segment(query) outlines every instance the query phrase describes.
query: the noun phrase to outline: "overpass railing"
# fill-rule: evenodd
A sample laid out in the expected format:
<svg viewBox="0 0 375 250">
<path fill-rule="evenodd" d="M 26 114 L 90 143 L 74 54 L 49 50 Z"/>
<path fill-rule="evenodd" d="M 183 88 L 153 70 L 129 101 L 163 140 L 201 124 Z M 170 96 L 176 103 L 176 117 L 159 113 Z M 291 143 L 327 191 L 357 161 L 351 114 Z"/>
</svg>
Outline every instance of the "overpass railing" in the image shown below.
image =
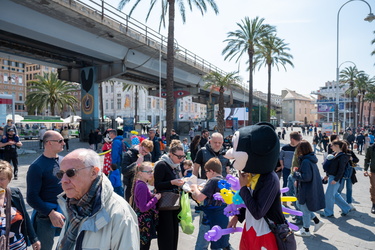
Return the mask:
<svg viewBox="0 0 375 250">
<path fill-rule="evenodd" d="M 167 37 L 164 36 L 140 22 L 134 19 L 102 0 L 53 0 L 53 1 L 69 8 L 87 17 L 97 21 L 111 28 L 147 45 L 148 46 L 160 51 L 165 54 L 167 54 Z M 226 73 L 219 68 L 202 58 L 185 48 L 179 45 L 175 38 L 175 57 L 176 59 L 203 71 L 207 73 L 214 71 L 224 74 Z M 106 34 L 109 36 L 112 34 Z"/>
</svg>

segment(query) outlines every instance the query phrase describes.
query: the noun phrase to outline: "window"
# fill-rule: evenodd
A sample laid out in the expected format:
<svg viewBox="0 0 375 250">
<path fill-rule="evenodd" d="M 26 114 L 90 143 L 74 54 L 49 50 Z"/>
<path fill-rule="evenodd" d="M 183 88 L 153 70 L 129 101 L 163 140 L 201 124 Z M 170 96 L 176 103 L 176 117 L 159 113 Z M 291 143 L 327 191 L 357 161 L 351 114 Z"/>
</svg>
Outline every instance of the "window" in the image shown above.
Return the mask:
<svg viewBox="0 0 375 250">
<path fill-rule="evenodd" d="M 8 73 L 4 73 L 4 80 L 3 78 L 4 83 L 6 83 L 7 85 L 8 81 Z"/>
<path fill-rule="evenodd" d="M 120 110 L 121 108 L 121 99 L 117 99 L 117 109 Z"/>
<path fill-rule="evenodd" d="M 24 76 L 20 75 L 18 77 L 18 83 L 19 85 L 23 85 L 23 77 Z"/>
<path fill-rule="evenodd" d="M 111 85 L 111 93 L 115 92 L 114 91 L 114 87 L 115 86 Z"/>
<path fill-rule="evenodd" d="M 292 108 L 289 108 L 289 114 L 292 114 Z"/>
<path fill-rule="evenodd" d="M 108 93 L 108 86 L 105 86 L 105 93 Z"/>
<path fill-rule="evenodd" d="M 151 110 L 151 99 L 152 98 L 148 97 L 147 102 L 147 109 L 150 110 Z"/>
<path fill-rule="evenodd" d="M 160 107 L 160 101 L 158 98 L 156 101 L 156 109 L 158 109 L 159 111 Z"/>
<path fill-rule="evenodd" d="M 21 93 L 19 93 L 19 101 L 22 101 L 23 99 L 23 94 Z"/>
<path fill-rule="evenodd" d="M 112 98 L 111 103 L 111 108 L 113 111 L 114 107 L 114 100 Z"/>
<path fill-rule="evenodd" d="M 11 82 L 12 84 L 16 84 L 16 76 L 17 75 L 13 74 L 11 76 Z"/>
<path fill-rule="evenodd" d="M 108 104 L 108 100 L 106 100 L 105 108 L 107 111 L 109 107 Z"/>
</svg>

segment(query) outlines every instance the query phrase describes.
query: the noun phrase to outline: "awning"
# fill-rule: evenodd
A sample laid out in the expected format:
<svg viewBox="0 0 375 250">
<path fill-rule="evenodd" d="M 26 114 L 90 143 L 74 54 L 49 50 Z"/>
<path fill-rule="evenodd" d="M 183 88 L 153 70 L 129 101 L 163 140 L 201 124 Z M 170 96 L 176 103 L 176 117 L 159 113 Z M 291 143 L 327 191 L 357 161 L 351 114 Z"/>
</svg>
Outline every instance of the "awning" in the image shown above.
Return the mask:
<svg viewBox="0 0 375 250">
<path fill-rule="evenodd" d="M 146 120 L 142 120 L 137 122 L 139 124 L 150 124 L 150 121 Z"/>
</svg>

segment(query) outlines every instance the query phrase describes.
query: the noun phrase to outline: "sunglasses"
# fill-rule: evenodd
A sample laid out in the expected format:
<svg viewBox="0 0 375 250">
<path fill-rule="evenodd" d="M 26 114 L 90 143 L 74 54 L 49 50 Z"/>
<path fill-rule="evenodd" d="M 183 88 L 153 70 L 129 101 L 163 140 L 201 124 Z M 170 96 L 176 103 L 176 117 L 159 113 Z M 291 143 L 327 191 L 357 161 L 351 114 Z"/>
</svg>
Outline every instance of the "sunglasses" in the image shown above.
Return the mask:
<svg viewBox="0 0 375 250">
<path fill-rule="evenodd" d="M 153 170 L 149 170 L 151 171 L 139 171 L 141 172 L 149 174 L 152 174 L 153 172 Z"/>
<path fill-rule="evenodd" d="M 179 159 L 182 159 L 186 157 L 186 155 L 178 155 L 173 153 L 171 153 Z"/>
<path fill-rule="evenodd" d="M 50 141 L 57 142 L 60 144 L 65 141 L 63 140 L 65 139 L 60 139 L 58 140 L 49 140 L 46 142 Z"/>
<path fill-rule="evenodd" d="M 71 168 L 73 169 L 69 169 L 66 171 L 60 170 L 56 173 L 56 177 L 59 179 L 62 179 L 64 174 L 65 174 L 70 178 L 75 176 L 77 172 L 83 169 L 90 168 L 92 168 L 92 166 L 88 166 L 90 167 L 79 168 L 81 169 L 77 169 Z"/>
</svg>

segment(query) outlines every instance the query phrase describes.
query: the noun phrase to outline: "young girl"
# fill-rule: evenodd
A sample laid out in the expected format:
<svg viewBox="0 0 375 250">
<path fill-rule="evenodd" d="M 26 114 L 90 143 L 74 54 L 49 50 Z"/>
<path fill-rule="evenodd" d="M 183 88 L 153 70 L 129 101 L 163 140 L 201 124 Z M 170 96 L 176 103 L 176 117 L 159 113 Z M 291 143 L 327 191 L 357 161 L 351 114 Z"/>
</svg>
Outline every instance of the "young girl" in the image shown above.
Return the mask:
<svg viewBox="0 0 375 250">
<path fill-rule="evenodd" d="M 130 198 L 130 203 L 134 209 L 138 217 L 139 228 L 140 232 L 140 250 L 146 250 L 150 249 L 151 240 L 156 237 L 156 227 L 158 220 L 158 214 L 156 208 L 156 204 L 162 195 L 159 193 L 152 195 L 148 188 L 147 183 L 153 180 L 153 170 L 151 162 L 142 162 L 136 169 L 133 184 L 132 194 Z"/>
</svg>

